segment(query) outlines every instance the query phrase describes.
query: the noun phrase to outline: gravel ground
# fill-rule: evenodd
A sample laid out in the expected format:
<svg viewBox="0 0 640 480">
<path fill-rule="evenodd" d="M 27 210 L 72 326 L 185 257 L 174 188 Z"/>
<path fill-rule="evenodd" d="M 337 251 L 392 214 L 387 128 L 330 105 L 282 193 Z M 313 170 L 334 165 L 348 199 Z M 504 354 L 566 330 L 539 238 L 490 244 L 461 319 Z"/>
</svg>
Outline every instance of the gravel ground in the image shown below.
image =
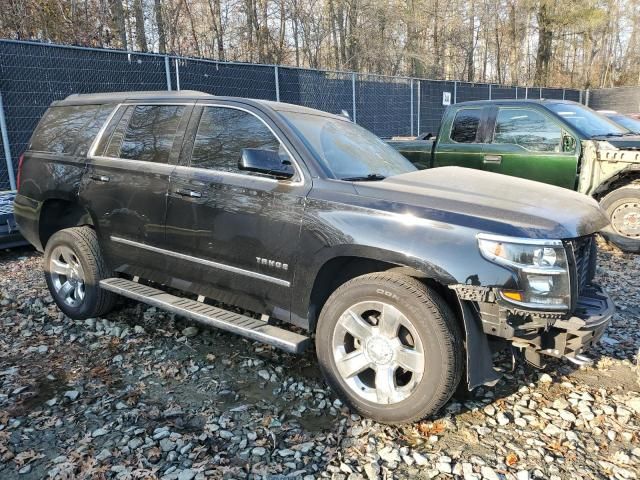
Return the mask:
<svg viewBox="0 0 640 480">
<path fill-rule="evenodd" d="M 0 478 L 92 478 L 239 479 L 314 478 L 353 479 L 429 478 L 500 479 L 637 479 L 640 472 L 640 375 L 636 363 L 640 345 L 640 256 L 628 256 L 605 248 L 601 253 L 597 279 L 608 288 L 617 303 L 617 315 L 599 347 L 590 353 L 596 360 L 594 366 L 578 368 L 555 360 L 542 372 L 521 365 L 511 372 L 511 360 L 505 356 L 497 360 L 506 375 L 494 389 L 478 389 L 465 398 L 453 399 L 435 419 L 406 427 L 387 427 L 351 414 L 322 382 L 312 352 L 298 358 L 222 332 L 201 329 L 161 311 L 128 302 L 104 318 L 73 322 L 57 310 L 43 280 L 40 255 L 26 249 L 0 252 Z"/>
</svg>

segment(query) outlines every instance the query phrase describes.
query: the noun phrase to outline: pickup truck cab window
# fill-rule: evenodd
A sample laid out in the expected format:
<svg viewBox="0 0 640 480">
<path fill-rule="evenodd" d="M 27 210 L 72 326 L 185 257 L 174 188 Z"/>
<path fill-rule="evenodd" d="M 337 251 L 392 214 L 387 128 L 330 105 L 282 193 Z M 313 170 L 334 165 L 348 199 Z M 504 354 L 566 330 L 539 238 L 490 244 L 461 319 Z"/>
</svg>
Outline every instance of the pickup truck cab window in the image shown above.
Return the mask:
<svg viewBox="0 0 640 480">
<path fill-rule="evenodd" d="M 528 108 L 500 108 L 497 115 L 493 138 L 493 144 L 513 144 L 518 145 L 529 151 L 540 152 L 562 152 L 562 130 L 558 124 L 544 114 Z"/>
<path fill-rule="evenodd" d="M 417 170 L 408 160 L 385 142 L 370 132 L 346 119 L 340 119 L 333 117 L 294 112 L 281 112 L 292 128 L 298 132 L 319 161 L 328 172 L 336 178 L 349 181 L 364 180 L 376 180 Z"/>
<path fill-rule="evenodd" d="M 451 140 L 457 143 L 478 143 L 477 137 L 482 117 L 482 109 L 475 108 L 473 109 L 462 109 L 456 113 L 452 126 L 450 136 Z"/>
<path fill-rule="evenodd" d="M 212 106 L 203 108 L 191 155 L 191 167 L 201 168 L 252 175 L 258 174 L 240 170 L 237 165 L 244 149 L 251 149 L 266 150 L 277 152 L 283 161 L 291 161 L 286 151 L 279 141 L 266 125 L 257 117 L 246 111 L 232 108 Z"/>
<path fill-rule="evenodd" d="M 115 130 L 112 136 L 106 151 L 106 156 L 111 157 L 168 164 L 169 157 L 180 120 L 185 110 L 185 106 L 179 105 L 137 105 L 128 107 Z"/>
</svg>

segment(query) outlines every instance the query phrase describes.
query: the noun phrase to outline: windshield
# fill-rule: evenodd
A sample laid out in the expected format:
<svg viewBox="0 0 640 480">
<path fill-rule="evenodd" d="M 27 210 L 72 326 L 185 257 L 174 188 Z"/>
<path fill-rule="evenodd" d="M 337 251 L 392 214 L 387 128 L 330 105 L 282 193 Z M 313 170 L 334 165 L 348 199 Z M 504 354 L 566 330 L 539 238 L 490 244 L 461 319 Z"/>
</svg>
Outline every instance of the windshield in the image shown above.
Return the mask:
<svg viewBox="0 0 640 480">
<path fill-rule="evenodd" d="M 620 136 L 629 133 L 626 129 L 617 125 L 611 121 L 587 107 L 578 104 L 560 103 L 552 103 L 544 105 L 550 110 L 556 113 L 564 119 L 587 137 L 612 136 Z"/>
<path fill-rule="evenodd" d="M 338 179 L 363 180 L 380 180 L 387 177 L 417 170 L 409 161 L 386 143 L 370 132 L 349 121 L 317 115 L 303 113 L 281 112 L 293 128 L 297 130 L 327 169 Z"/>
<path fill-rule="evenodd" d="M 640 121 L 626 116 L 621 114 L 611 114 L 606 116 L 610 119 L 634 133 L 640 133 Z"/>
</svg>

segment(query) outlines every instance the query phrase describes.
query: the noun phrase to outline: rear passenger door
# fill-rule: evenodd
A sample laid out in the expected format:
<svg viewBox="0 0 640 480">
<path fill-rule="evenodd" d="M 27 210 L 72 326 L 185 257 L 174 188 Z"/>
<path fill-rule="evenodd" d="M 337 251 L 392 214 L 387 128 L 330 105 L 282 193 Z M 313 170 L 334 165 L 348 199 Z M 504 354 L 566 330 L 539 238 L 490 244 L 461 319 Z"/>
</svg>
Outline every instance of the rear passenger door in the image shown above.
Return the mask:
<svg viewBox="0 0 640 480">
<path fill-rule="evenodd" d="M 158 277 L 157 273 L 166 267 L 163 255 L 153 249 L 163 247 L 165 238 L 164 224 L 166 212 L 166 199 L 170 175 L 174 169 L 184 132 L 192 107 L 188 105 L 130 105 L 124 104 L 117 109 L 107 127 L 90 152 L 80 190 L 80 198 L 97 223 L 96 229 L 106 256 L 111 266 L 118 271 L 153 279 Z"/>
<path fill-rule="evenodd" d="M 194 112 L 183 151 L 185 166 L 178 166 L 170 182 L 167 216 L 167 241 L 173 257 L 174 286 L 186 289 L 220 301 L 289 320 L 291 284 L 293 280 L 306 195 L 310 188 L 310 182 L 305 180 L 291 153 L 291 146 L 278 137 L 276 124 L 262 113 L 253 109 L 227 105 L 199 106 Z M 290 161 L 295 171 L 293 179 L 279 180 L 272 176 L 238 170 L 238 165 L 243 148 L 277 151 L 283 161 Z"/>
<path fill-rule="evenodd" d="M 453 117 L 448 124 L 443 125 L 442 132 L 435 148 L 434 167 L 447 166 L 458 166 L 477 169 L 482 169 L 484 161 L 484 150 L 486 139 L 486 126 L 489 108 L 478 105 L 461 108 L 455 112 Z"/>
</svg>

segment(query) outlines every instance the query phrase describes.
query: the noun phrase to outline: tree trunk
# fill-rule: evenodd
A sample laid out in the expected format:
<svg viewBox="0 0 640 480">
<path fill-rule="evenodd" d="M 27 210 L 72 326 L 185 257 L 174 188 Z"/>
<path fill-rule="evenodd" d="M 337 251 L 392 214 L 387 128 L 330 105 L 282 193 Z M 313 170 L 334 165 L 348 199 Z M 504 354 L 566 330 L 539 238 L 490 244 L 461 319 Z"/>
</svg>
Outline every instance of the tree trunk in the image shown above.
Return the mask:
<svg viewBox="0 0 640 480">
<path fill-rule="evenodd" d="M 536 58 L 536 70 L 534 80 L 535 86 L 547 86 L 549 81 L 549 70 L 552 54 L 553 30 L 552 21 L 548 5 L 543 1 L 540 5 L 537 13 L 538 27 L 538 46 Z"/>
<path fill-rule="evenodd" d="M 137 46 L 139 51 L 144 52 L 148 51 L 147 47 L 146 32 L 145 34 L 144 15 L 142 5 L 142 0 L 133 0 L 133 7 L 135 19 L 135 24 L 136 40 Z"/>
<path fill-rule="evenodd" d="M 155 15 L 158 33 L 159 51 L 161 53 L 166 53 L 167 50 L 165 26 L 164 24 L 162 12 L 162 5 L 161 0 L 155 0 Z"/>
<path fill-rule="evenodd" d="M 128 50 L 127 33 L 124 11 L 122 3 L 122 0 L 111 0 L 111 8 L 113 19 L 113 27 L 116 31 L 120 42 L 120 47 L 125 50 Z"/>
</svg>

